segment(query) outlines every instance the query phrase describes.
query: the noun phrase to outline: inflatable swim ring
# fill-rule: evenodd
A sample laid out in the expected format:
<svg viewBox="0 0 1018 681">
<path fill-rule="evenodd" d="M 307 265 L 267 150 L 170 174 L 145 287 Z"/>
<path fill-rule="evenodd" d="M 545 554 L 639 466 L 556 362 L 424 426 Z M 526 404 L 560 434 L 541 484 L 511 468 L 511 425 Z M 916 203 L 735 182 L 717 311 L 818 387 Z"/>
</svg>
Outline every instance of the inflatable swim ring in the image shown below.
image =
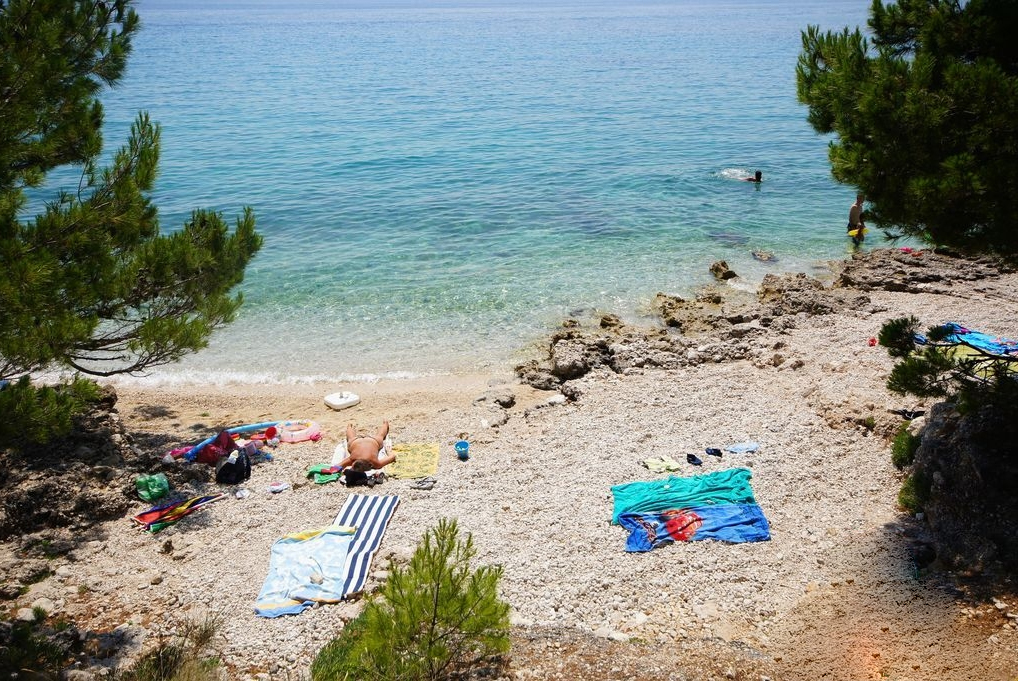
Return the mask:
<svg viewBox="0 0 1018 681">
<path fill-rule="evenodd" d="M 350 392 L 343 391 L 327 395 L 324 399 L 325 404 L 332 409 L 339 410 L 354 406 L 360 402 L 360 398 L 357 394 Z"/>
<path fill-rule="evenodd" d="M 276 426 L 277 422 L 264 422 L 260 423 L 243 425 L 229 428 L 225 431 L 231 434 L 241 434 L 253 431 L 259 431 Z M 188 461 L 194 461 L 201 449 L 215 440 L 216 435 L 213 435 L 187 450 L 182 456 Z M 175 459 L 178 455 L 174 454 Z"/>
<path fill-rule="evenodd" d="M 321 434 L 320 426 L 315 422 L 304 420 L 298 420 L 296 421 L 284 421 L 276 424 L 280 441 L 290 443 L 296 443 L 319 438 Z"/>
</svg>

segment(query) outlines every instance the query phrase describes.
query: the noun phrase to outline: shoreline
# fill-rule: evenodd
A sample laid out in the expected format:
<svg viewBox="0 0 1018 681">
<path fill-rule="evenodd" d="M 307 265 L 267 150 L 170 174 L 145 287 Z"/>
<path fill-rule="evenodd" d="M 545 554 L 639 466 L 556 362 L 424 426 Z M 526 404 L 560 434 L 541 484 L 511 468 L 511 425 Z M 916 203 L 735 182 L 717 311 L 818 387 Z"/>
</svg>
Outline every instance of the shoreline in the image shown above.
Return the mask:
<svg viewBox="0 0 1018 681">
<path fill-rule="evenodd" d="M 755 321 L 728 324 L 740 334 L 719 342 L 714 330 L 692 337 L 656 329 L 595 339 L 618 357 L 636 358 L 626 368 L 595 364 L 560 391 L 540 391 L 504 373 L 359 385 L 361 405 L 333 413 L 321 402 L 324 394 L 346 386 L 292 385 L 207 386 L 200 389 L 119 389 L 118 413 L 134 443 L 153 463 L 174 444 L 200 440 L 216 428 L 274 418 L 319 418 L 326 435 L 321 442 L 280 447 L 272 463 L 254 466 L 247 499 L 227 498 L 155 536 L 140 533 L 125 519 L 107 521 L 76 541 L 65 563 L 49 563 L 56 575 L 30 587 L 17 606 L 47 597 L 89 632 L 121 635 L 118 655 L 129 660 L 190 618 L 219 613 L 225 621 L 213 648 L 234 679 L 301 679 L 317 653 L 362 607 L 357 601 L 312 608 L 298 617 L 256 618 L 251 609 L 266 572 L 270 546 L 283 534 L 329 523 L 351 491 L 400 495 L 400 503 L 371 568 L 368 591 L 386 579 L 386 560 L 406 561 L 426 529 L 448 516 L 474 537 L 479 563 L 503 566 L 502 597 L 511 604 L 515 639 L 510 678 L 680 678 L 871 679 L 882 674 L 919 681 L 945 678 L 1009 681 L 1018 662 L 1018 630 L 998 608 L 959 596 L 948 575 L 932 572 L 916 577 L 911 552 L 923 525 L 895 509 L 901 474 L 891 466 L 888 439 L 902 422 L 890 409 L 928 406 L 887 392 L 884 382 L 893 361 L 884 349 L 867 344 L 887 318 L 915 312 L 928 324 L 957 318 L 975 328 L 1011 335 L 1018 308 L 1016 273 L 988 274 L 975 266 L 960 268 L 952 279 L 909 276 L 908 268 L 927 264 L 891 253 L 854 262 L 855 289 L 789 292 L 780 302 L 790 308 L 765 327 Z M 624 530 L 611 525 L 611 485 L 661 478 L 639 464 L 650 455 L 691 453 L 746 440 L 762 445 L 756 454 L 710 457 L 675 474 L 686 476 L 738 467 L 751 470 L 753 491 L 771 526 L 771 541 L 750 544 L 678 543 L 643 554 L 626 554 Z M 409 480 L 390 480 L 371 491 L 308 483 L 307 466 L 328 460 L 348 421 L 369 429 L 389 418 L 394 442 L 438 442 L 441 451 L 437 486 L 429 491 L 411 489 Z M 0 567 L 16 562 L 25 545 L 55 533 L 13 539 L 0 545 Z M 465 435 L 472 443 L 470 461 L 456 461 L 451 442 Z M 488 393 L 512 393 L 516 403 L 507 408 L 493 406 Z M 871 288 L 865 266 L 870 259 L 885 288 Z M 265 492 L 269 482 L 288 481 L 292 489 L 278 495 Z M 221 487 L 196 480 L 195 492 Z M 818 310 L 797 312 L 796 300 Z M 1018 600 L 1000 593 L 1013 612 Z M 148 506 L 136 500 L 128 516 Z"/>
</svg>

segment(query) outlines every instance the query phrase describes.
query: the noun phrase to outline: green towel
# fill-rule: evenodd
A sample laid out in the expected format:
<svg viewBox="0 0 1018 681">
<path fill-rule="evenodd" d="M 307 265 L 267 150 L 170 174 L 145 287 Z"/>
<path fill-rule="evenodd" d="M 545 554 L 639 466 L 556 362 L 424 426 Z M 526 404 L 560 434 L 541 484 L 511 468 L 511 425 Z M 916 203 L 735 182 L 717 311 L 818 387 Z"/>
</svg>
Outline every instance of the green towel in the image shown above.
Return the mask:
<svg viewBox="0 0 1018 681">
<path fill-rule="evenodd" d="M 744 468 L 735 468 L 689 477 L 674 476 L 649 482 L 633 482 L 611 487 L 614 500 L 612 524 L 618 524 L 618 518 L 623 513 L 659 513 L 667 510 L 724 503 L 739 504 L 756 504 L 750 484 L 751 470 Z"/>
<path fill-rule="evenodd" d="M 324 484 L 339 480 L 341 473 L 339 472 L 324 473 L 321 471 L 334 470 L 333 464 L 318 464 L 310 467 L 308 471 L 307 476 L 312 478 L 315 483 L 320 484 Z"/>
</svg>

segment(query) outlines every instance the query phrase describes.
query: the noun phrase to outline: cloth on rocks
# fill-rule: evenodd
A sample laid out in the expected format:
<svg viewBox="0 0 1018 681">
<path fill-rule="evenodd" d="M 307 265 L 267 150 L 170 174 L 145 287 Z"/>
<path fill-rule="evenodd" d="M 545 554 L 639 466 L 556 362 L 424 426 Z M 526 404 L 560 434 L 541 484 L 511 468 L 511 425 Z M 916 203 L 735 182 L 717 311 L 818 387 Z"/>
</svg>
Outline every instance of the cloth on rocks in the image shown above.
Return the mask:
<svg viewBox="0 0 1018 681">
<path fill-rule="evenodd" d="M 675 541 L 693 541 L 710 539 L 732 543 L 756 542 L 770 540 L 769 524 L 758 504 L 719 504 L 667 510 L 659 513 L 632 514 L 624 513 L 619 518 L 620 525 L 630 531 L 625 548 L 626 552 L 644 552 Z"/>
<path fill-rule="evenodd" d="M 682 470 L 682 466 L 680 462 L 676 461 L 667 455 L 662 455 L 658 457 L 652 457 L 645 459 L 641 464 L 653 472 L 677 471 Z"/>
<path fill-rule="evenodd" d="M 147 530 L 154 534 L 174 524 L 182 518 L 210 503 L 217 501 L 225 497 L 225 492 L 211 495 L 194 497 L 187 499 L 174 501 L 161 505 L 153 507 L 133 517 L 133 520 Z"/>
<path fill-rule="evenodd" d="M 297 614 L 317 603 L 337 603 L 343 598 L 343 590 L 347 577 L 347 565 L 350 547 L 354 539 L 356 527 L 333 525 L 326 527 L 289 534 L 276 541 L 271 548 L 269 571 L 255 604 L 255 613 L 262 617 L 271 618 L 291 614 Z"/>
<path fill-rule="evenodd" d="M 316 484 L 325 484 L 331 482 L 339 481 L 343 469 L 329 464 L 317 464 L 310 467 L 307 474 Z"/>
<path fill-rule="evenodd" d="M 388 524 L 399 502 L 399 497 L 395 495 L 370 495 L 350 494 L 334 522 L 334 525 L 355 526 L 357 530 L 350 548 L 342 591 L 343 597 L 360 592 L 366 580 L 372 558 L 379 547 Z"/>
<path fill-rule="evenodd" d="M 398 479 L 414 479 L 434 476 L 437 472 L 440 456 L 439 443 L 398 443 L 391 447 L 391 452 L 396 455 L 396 460 L 387 466 L 388 476 Z"/>
<path fill-rule="evenodd" d="M 363 589 L 372 558 L 380 544 L 386 528 L 399 502 L 399 497 L 394 495 L 379 496 L 350 494 L 333 524 L 327 527 L 288 534 L 274 543 L 271 550 L 269 571 L 255 604 L 255 614 L 268 618 L 299 613 L 317 603 L 335 603 Z"/>
<path fill-rule="evenodd" d="M 619 524 L 619 516 L 623 514 L 657 513 L 674 509 L 725 503 L 738 504 L 755 502 L 750 484 L 751 470 L 744 468 L 734 468 L 688 477 L 671 476 L 650 482 L 635 482 L 616 485 L 611 488 L 614 499 L 612 523 Z"/>
<path fill-rule="evenodd" d="M 742 442 L 733 444 L 726 447 L 727 452 L 739 454 L 756 452 L 759 448 L 759 444 L 755 442 L 749 441 L 747 442 Z"/>
<path fill-rule="evenodd" d="M 925 336 L 917 335 L 915 339 L 918 344 L 945 345 L 965 345 L 990 355 L 1007 356 L 1013 356 L 1018 355 L 1018 341 L 992 335 L 969 329 L 957 323 L 948 322 L 940 326 L 950 332 L 943 340 L 935 343 L 928 340 Z"/>
</svg>

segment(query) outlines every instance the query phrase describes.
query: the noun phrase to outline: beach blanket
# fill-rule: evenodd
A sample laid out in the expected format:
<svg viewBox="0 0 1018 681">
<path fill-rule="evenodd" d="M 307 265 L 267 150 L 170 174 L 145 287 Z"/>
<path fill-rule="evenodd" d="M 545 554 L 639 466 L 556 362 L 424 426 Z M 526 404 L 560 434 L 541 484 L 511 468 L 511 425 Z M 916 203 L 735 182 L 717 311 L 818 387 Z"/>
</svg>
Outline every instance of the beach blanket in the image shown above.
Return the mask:
<svg viewBox="0 0 1018 681">
<path fill-rule="evenodd" d="M 290 534 L 276 541 L 271 548 L 269 571 L 255 604 L 255 613 L 262 617 L 270 618 L 299 613 L 317 603 L 337 603 L 343 598 L 349 550 L 356 532 L 354 527 L 334 525 Z"/>
<path fill-rule="evenodd" d="M 674 509 L 658 513 L 632 514 L 624 512 L 619 518 L 619 524 L 630 532 L 624 549 L 628 552 L 644 552 L 675 541 L 693 541 L 710 539 L 732 543 L 765 541 L 770 539 L 769 525 L 760 507 L 755 504 L 723 504 Z"/>
<path fill-rule="evenodd" d="M 712 539 L 734 543 L 764 541 L 770 538 L 768 522 L 755 500 L 750 486 L 751 470 L 744 468 L 735 468 L 689 477 L 670 476 L 666 479 L 647 482 L 636 482 L 613 486 L 614 506 L 612 522 L 629 530 L 626 546 L 626 552 L 643 552 L 670 542 Z"/>
<path fill-rule="evenodd" d="M 415 479 L 433 476 L 437 473 L 440 452 L 438 443 L 398 443 L 392 447 L 391 452 L 397 456 L 396 460 L 386 468 L 387 473 L 390 477 L 398 479 Z"/>
<path fill-rule="evenodd" d="M 271 548 L 269 571 L 255 604 L 255 613 L 261 617 L 272 618 L 283 615 L 298 614 L 316 603 L 335 603 L 362 590 L 367 577 L 371 561 L 380 544 L 388 523 L 400 499 L 393 495 L 381 496 L 350 494 L 333 524 L 327 527 L 289 534 L 276 541 Z"/>
<path fill-rule="evenodd" d="M 958 344 L 967 346 L 988 354 L 1003 356 L 1018 356 L 1018 341 L 992 335 L 969 329 L 953 322 L 947 322 L 941 326 L 950 332 L 939 344 L 953 345 Z M 920 335 L 917 339 L 920 344 L 925 344 L 930 341 Z"/>
<path fill-rule="evenodd" d="M 657 513 L 673 509 L 729 503 L 756 503 L 749 483 L 751 471 L 745 468 L 734 468 L 688 477 L 671 476 L 648 482 L 633 482 L 611 487 L 614 500 L 612 524 L 619 524 L 619 516 L 624 513 Z"/>
<path fill-rule="evenodd" d="M 174 524 L 182 518 L 212 502 L 217 501 L 225 497 L 225 492 L 212 495 L 209 495 L 174 501 L 161 505 L 153 507 L 133 517 L 134 522 L 138 523 L 143 529 L 156 533 Z"/>
<path fill-rule="evenodd" d="M 399 502 L 399 497 L 395 495 L 369 495 L 351 494 L 347 498 L 334 523 L 336 525 L 355 526 L 357 530 L 350 547 L 346 568 L 346 575 L 341 592 L 344 597 L 360 592 L 367 578 L 372 558 L 379 547 L 387 526 Z"/>
</svg>

